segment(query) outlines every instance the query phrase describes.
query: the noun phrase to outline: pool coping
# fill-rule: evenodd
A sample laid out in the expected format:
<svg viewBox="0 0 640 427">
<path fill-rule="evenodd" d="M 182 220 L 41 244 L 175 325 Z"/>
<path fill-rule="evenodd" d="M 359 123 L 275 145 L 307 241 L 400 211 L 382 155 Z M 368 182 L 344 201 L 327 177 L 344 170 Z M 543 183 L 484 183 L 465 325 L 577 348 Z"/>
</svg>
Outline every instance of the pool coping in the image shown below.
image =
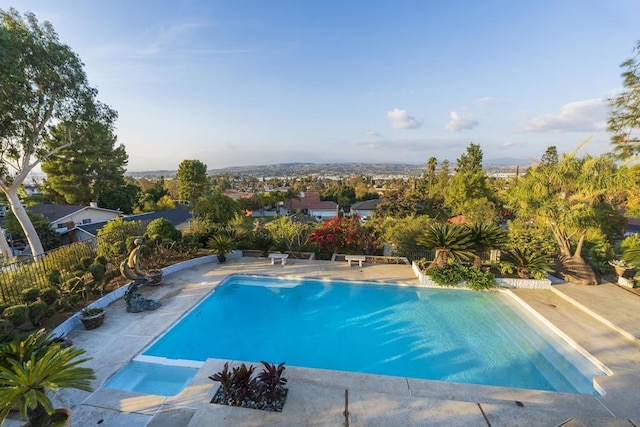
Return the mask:
<svg viewBox="0 0 640 427">
<path fill-rule="evenodd" d="M 409 394 L 399 394 L 396 398 L 395 389 L 387 392 L 389 381 L 396 383 L 393 377 L 301 368 L 287 367 L 288 372 L 300 370 L 303 374 L 293 376 L 289 385 L 304 394 L 306 389 L 318 391 L 320 387 L 331 388 L 334 392 L 345 384 L 365 393 L 363 387 L 369 383 L 369 392 L 376 395 L 383 394 L 385 401 L 403 403 L 407 405 L 428 399 L 434 408 L 446 401 L 448 405 L 457 402 L 473 402 L 478 405 L 482 404 L 493 405 L 493 409 L 520 417 L 525 415 L 521 412 L 521 407 L 513 408 L 514 402 L 522 402 L 540 416 L 539 411 L 550 414 L 555 421 L 558 414 L 582 415 L 587 417 L 608 418 L 620 416 L 620 410 L 609 409 L 606 403 L 608 396 L 600 397 L 496 387 L 403 378 Z M 185 389 L 186 394 L 180 394 L 178 398 L 168 399 L 152 395 L 140 395 L 128 392 L 116 393 L 110 388 L 106 393 L 102 386 L 106 379 L 97 387 L 95 392 L 80 399 L 74 411 L 76 420 L 89 419 L 87 414 L 104 409 L 114 419 L 127 420 L 126 425 L 156 425 L 163 416 L 171 417 L 170 413 L 184 411 L 182 422 L 174 425 L 208 425 L 189 422 L 199 411 L 208 412 L 212 410 L 205 397 L 216 387 L 211 381 L 193 383 Z M 281 276 L 287 271 L 269 266 L 267 261 L 244 259 L 243 263 L 247 265 L 254 263 L 264 270 L 261 274 Z M 176 265 L 172 273 L 201 264 L 212 262 L 213 258 L 205 260 L 201 258 Z M 609 386 L 613 380 L 618 382 L 636 378 L 632 375 L 614 376 L 607 381 Z M 243 270 L 242 266 L 234 266 L 232 262 L 223 278 Z M 339 265 L 332 265 L 340 275 L 347 274 L 347 270 Z M 232 408 L 234 413 L 244 413 L 242 408 Z M 251 418 L 257 416 L 254 410 L 244 410 L 249 412 Z M 348 270 L 348 274 L 358 275 L 357 270 Z M 628 413 L 635 417 L 639 417 L 637 410 Z M 230 415 L 227 411 L 218 412 L 226 417 Z M 200 298 L 192 302 L 191 308 L 199 302 Z M 377 281 L 363 277 L 362 281 Z M 146 345 L 157 339 L 155 335 Z M 563 403 L 560 409 L 555 401 Z M 633 382 L 623 383 L 625 387 Z M 321 414 L 317 420 L 324 420 Z M 298 391 L 294 391 L 292 396 L 296 396 Z M 126 364 L 125 361 L 116 371 Z M 324 261 L 313 261 L 318 264 Z"/>
</svg>

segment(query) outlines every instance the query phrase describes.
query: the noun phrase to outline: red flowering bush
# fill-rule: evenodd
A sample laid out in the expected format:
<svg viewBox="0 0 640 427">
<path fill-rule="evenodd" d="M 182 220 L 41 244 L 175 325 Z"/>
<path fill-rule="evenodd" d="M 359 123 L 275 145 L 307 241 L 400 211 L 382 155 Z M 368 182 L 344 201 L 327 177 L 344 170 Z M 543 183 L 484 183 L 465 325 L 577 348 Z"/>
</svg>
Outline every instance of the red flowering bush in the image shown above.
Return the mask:
<svg viewBox="0 0 640 427">
<path fill-rule="evenodd" d="M 320 246 L 320 254 L 322 258 L 328 259 L 332 253 L 367 253 L 372 246 L 373 242 L 373 238 L 362 228 L 358 219 L 354 217 L 337 217 L 325 222 L 315 230 L 310 240 L 316 243 Z"/>
</svg>

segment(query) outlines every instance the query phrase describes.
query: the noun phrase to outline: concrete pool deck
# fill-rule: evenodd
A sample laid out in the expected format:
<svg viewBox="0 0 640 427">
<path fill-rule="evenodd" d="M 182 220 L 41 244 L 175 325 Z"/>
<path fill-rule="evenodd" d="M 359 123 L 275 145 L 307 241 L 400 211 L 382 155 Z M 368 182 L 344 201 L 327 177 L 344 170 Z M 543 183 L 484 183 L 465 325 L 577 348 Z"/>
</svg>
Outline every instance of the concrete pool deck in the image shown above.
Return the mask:
<svg viewBox="0 0 640 427">
<path fill-rule="evenodd" d="M 640 426 L 640 323 L 640 297 L 614 285 L 580 286 L 569 284 L 554 285 L 551 290 L 513 290 L 515 294 L 613 371 L 613 375 L 597 377 L 594 382 L 606 392 L 602 397 L 390 377 L 287 366 L 285 376 L 288 380 L 289 395 L 282 414 L 208 404 L 218 385 L 207 378 L 221 368 L 223 360 L 209 359 L 184 392 L 172 397 L 148 395 L 105 388 L 104 383 L 231 273 L 274 275 L 284 277 L 386 282 L 419 285 L 410 265 L 369 264 L 348 267 L 346 262 L 291 260 L 285 265 L 272 265 L 266 258 L 240 258 L 228 260 L 225 264 L 207 263 L 165 276 L 162 286 L 140 289 L 146 297 L 160 300 L 163 304 L 157 311 L 127 314 L 124 301 L 120 298 L 108 306 L 105 324 L 96 330 L 73 329 L 68 335 L 78 347 L 86 349 L 97 378 L 93 383 L 94 393 L 63 389 L 53 396 L 55 405 L 73 408 L 73 426 L 181 427 L 227 426 L 344 426 L 345 390 L 349 393 L 349 426 L 420 426 L 424 425 L 531 426 L 582 425 L 605 426 Z M 20 421 L 6 420 L 9 427 L 22 425 Z"/>
</svg>

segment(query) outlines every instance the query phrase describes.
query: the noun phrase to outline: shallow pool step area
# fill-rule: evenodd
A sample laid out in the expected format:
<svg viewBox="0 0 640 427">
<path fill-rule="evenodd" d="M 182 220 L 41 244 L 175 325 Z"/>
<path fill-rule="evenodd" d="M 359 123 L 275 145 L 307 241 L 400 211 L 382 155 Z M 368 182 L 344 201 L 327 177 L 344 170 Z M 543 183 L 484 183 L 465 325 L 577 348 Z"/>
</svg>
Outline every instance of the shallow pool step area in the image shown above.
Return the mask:
<svg viewBox="0 0 640 427">
<path fill-rule="evenodd" d="M 202 364 L 189 361 L 172 361 L 161 358 L 154 358 L 146 356 L 140 356 L 130 362 L 108 380 L 105 384 L 107 388 L 168 397 L 178 395 L 189 384 L 198 372 Z"/>
<path fill-rule="evenodd" d="M 531 352 L 530 356 L 535 364 L 542 364 L 540 371 L 557 390 L 565 390 L 567 381 L 579 394 L 600 394 L 601 390 L 594 386 L 594 378 L 604 375 L 612 375 L 611 371 L 592 355 L 560 331 L 552 324 L 541 316 L 514 294 L 509 293 L 516 301 L 515 308 L 526 322 L 537 327 L 531 329 L 527 334 L 522 333 L 523 329 L 515 325 L 504 324 L 503 327 L 509 329 L 514 336 L 519 335 L 538 352 Z M 556 370 L 544 369 L 545 363 L 550 363 Z"/>
</svg>

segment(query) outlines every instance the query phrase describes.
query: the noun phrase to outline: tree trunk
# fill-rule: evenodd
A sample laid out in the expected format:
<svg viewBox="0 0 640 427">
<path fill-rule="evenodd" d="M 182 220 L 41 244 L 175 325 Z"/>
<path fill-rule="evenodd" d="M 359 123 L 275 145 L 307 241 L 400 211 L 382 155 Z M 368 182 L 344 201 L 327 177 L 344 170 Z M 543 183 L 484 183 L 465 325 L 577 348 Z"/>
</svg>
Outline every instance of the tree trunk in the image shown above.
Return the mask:
<svg viewBox="0 0 640 427">
<path fill-rule="evenodd" d="M 6 237 L 5 230 L 0 228 L 0 258 L 2 261 L 2 263 L 11 263 L 15 261 L 15 257 L 12 251 L 7 242 Z"/>
<path fill-rule="evenodd" d="M 17 188 L 12 184 L 7 191 L 5 191 L 8 201 L 15 216 L 22 227 L 32 252 L 32 255 L 35 257 L 44 253 L 43 247 L 39 237 L 24 207 L 17 194 Z"/>
<path fill-rule="evenodd" d="M 42 405 L 38 404 L 35 409 L 27 409 L 27 418 L 29 427 L 39 427 L 48 425 L 47 421 L 49 417 L 45 409 Z"/>
<path fill-rule="evenodd" d="M 434 259 L 430 265 L 430 267 L 444 268 L 447 264 L 448 253 L 446 250 L 440 249 L 436 249 Z"/>
<path fill-rule="evenodd" d="M 560 248 L 560 254 L 556 260 L 556 269 L 560 277 L 564 280 L 568 282 L 585 285 L 596 285 L 600 282 L 598 275 L 591 265 L 581 256 L 581 251 L 586 237 L 584 233 L 580 235 L 575 251 L 571 253 L 570 239 L 568 235 L 552 226 L 552 231 Z"/>
</svg>

